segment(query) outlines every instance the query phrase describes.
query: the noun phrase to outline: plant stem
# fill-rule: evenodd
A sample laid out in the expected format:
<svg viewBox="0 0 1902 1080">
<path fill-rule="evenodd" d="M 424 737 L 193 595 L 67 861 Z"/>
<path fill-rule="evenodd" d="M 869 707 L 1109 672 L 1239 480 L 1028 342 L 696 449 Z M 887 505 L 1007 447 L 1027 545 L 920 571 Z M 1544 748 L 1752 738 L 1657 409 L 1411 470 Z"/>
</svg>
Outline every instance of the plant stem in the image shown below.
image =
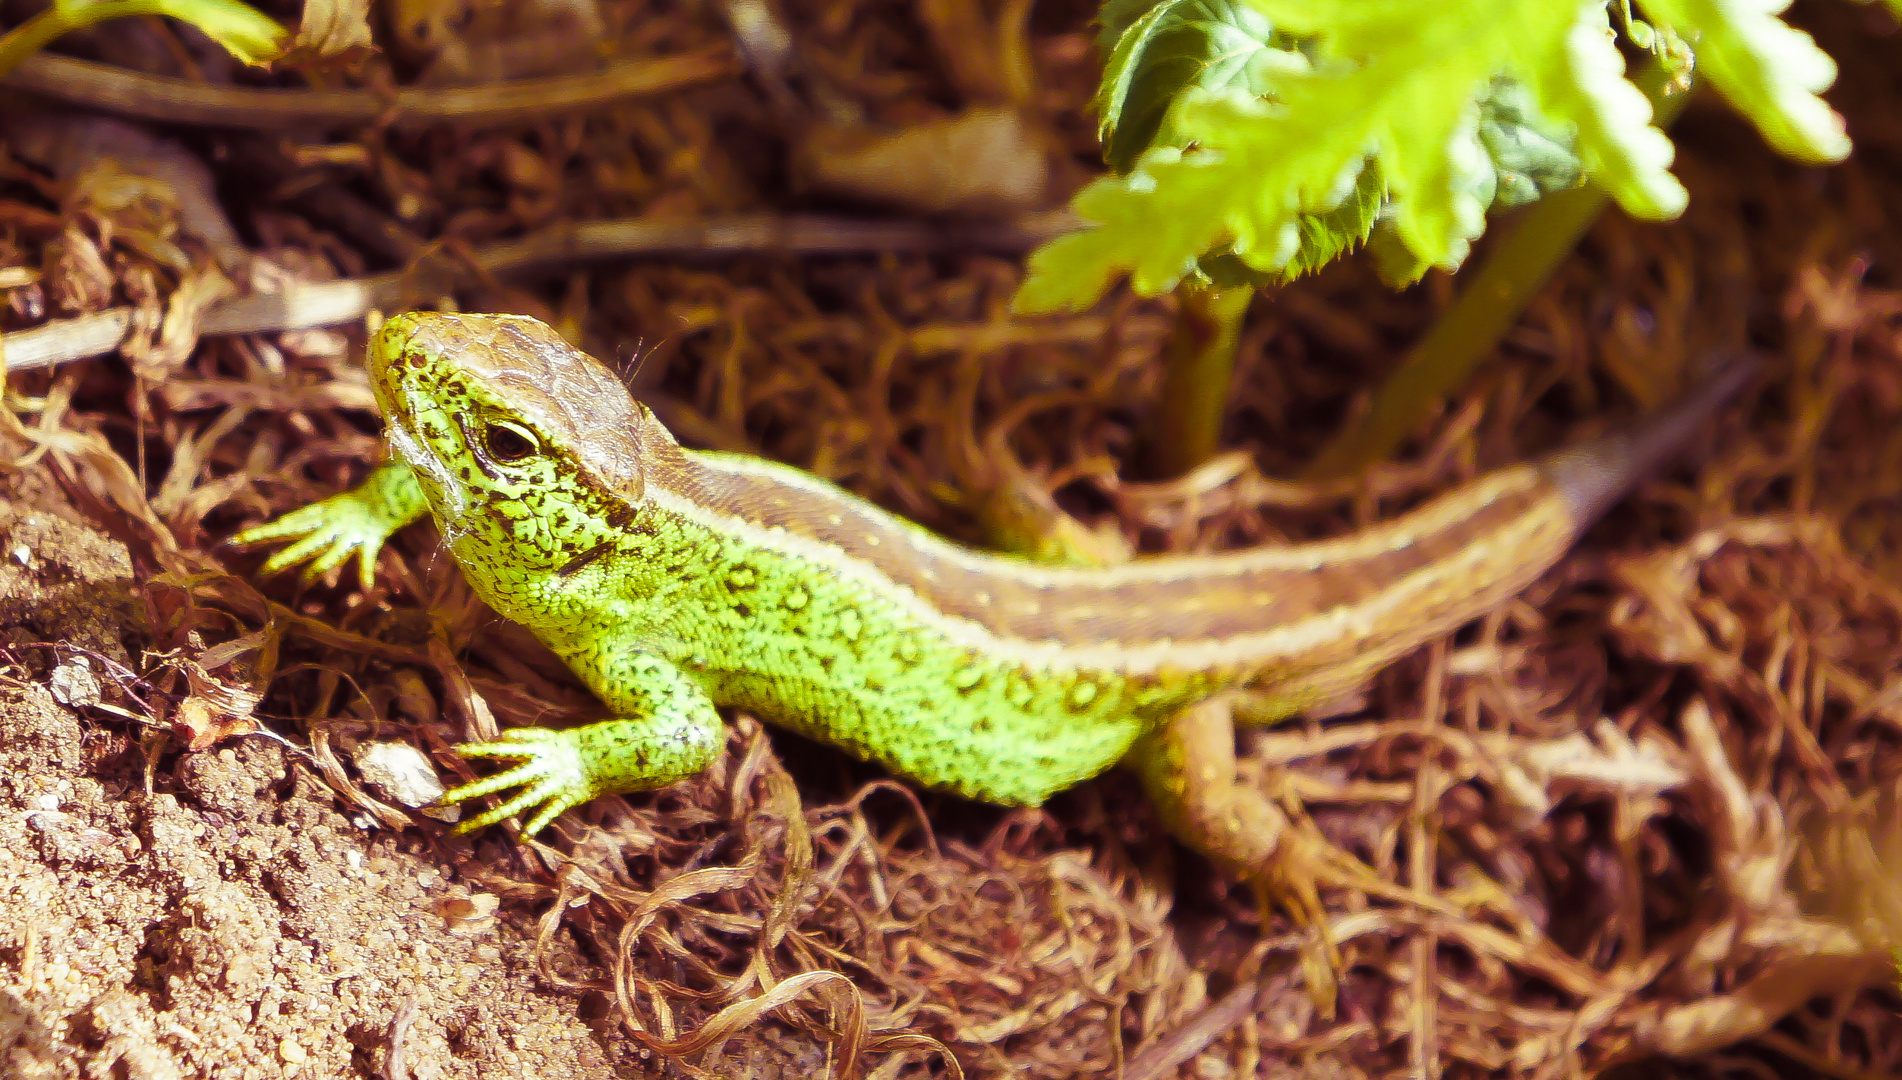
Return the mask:
<svg viewBox="0 0 1902 1080">
<path fill-rule="evenodd" d="M 1231 379 L 1239 330 L 1255 290 L 1247 287 L 1220 289 L 1184 285 L 1176 289 L 1178 308 L 1166 354 L 1166 373 L 1155 431 L 1146 455 L 1147 474 L 1156 477 L 1176 477 L 1209 459 L 1217 447 Z"/>
<path fill-rule="evenodd" d="M 0 76 L 4 76 L 22 61 L 40 50 L 53 40 L 73 28 L 60 14 L 58 5 L 50 5 L 47 9 L 33 16 L 23 23 L 0 36 Z"/>
<path fill-rule="evenodd" d="M 265 64 L 281 55 L 288 34 L 278 23 L 239 0 L 67 0 L 53 3 L 27 21 L 0 36 L 0 77 L 4 77 L 59 36 L 111 19 L 150 15 L 171 17 L 193 25 L 246 64 Z"/>
<path fill-rule="evenodd" d="M 1355 424 L 1343 428 L 1304 470 L 1303 479 L 1319 480 L 1351 475 L 1388 456 L 1417 427 L 1430 407 L 1467 381 L 1478 364 L 1516 322 L 1556 268 L 1600 214 L 1608 199 L 1603 189 L 1590 185 L 1549 195 L 1526 212 L 1518 228 L 1497 247 L 1474 279 L 1378 389 L 1370 410 Z"/>
<path fill-rule="evenodd" d="M 1390 455 L 1406 436 L 1417 429 L 1433 405 L 1465 383 L 1483 358 L 1489 355 L 1606 206 L 1608 198 L 1602 188 L 1590 183 L 1545 197 L 1523 213 L 1517 228 L 1500 243 L 1452 305 L 1379 388 L 1370 409 L 1358 423 L 1347 425 L 1322 449 L 1301 476 L 1307 481 L 1349 476 Z M 1654 62 L 1637 81 L 1652 103 L 1659 127 L 1670 125 L 1690 95 L 1687 91 L 1666 96 L 1671 76 Z"/>
</svg>

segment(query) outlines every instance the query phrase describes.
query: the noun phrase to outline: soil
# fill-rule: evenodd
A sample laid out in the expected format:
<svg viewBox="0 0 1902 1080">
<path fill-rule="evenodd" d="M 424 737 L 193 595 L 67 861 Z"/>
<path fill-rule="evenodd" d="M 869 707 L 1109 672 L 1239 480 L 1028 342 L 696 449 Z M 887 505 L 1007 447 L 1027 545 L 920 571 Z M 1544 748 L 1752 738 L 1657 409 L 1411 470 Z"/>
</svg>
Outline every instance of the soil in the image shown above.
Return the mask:
<svg viewBox="0 0 1902 1080">
<path fill-rule="evenodd" d="M 60 696 L 58 669 L 101 657 L 125 665 L 140 647 L 131 563 L 124 546 L 84 525 L 43 491 L 0 501 L 0 626 L 16 658 L 0 692 L 0 1075 L 29 1080 L 384 1076 L 429 1080 L 486 1076 L 602 1078 L 643 1073 L 628 1047 L 604 1039 L 601 1002 L 552 988 L 539 971 L 534 931 L 514 908 L 495 915 L 494 897 L 462 880 L 425 841 L 340 812 L 331 791 L 300 756 L 267 737 L 244 738 L 161 769 L 160 737 L 82 717 L 83 690 Z M 586 977 L 588 962 L 557 937 L 539 962 Z M 32 648 L 26 642 L 60 642 L 61 649 Z"/>
</svg>

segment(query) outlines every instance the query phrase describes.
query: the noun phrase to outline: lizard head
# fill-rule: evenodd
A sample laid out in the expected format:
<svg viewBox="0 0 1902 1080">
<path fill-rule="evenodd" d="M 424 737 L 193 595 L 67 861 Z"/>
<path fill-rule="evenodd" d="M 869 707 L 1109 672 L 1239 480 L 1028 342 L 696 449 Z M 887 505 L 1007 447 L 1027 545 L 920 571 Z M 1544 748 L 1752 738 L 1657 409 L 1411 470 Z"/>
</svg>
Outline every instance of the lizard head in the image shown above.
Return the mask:
<svg viewBox="0 0 1902 1080">
<path fill-rule="evenodd" d="M 548 325 L 529 317 L 416 312 L 394 316 L 374 335 L 367 354 L 372 386 L 384 415 L 390 444 L 416 475 L 447 542 L 480 592 L 515 570 L 560 568 L 615 535 L 644 500 L 647 469 L 656 454 L 678 453 L 673 437 L 604 365 L 569 345 Z"/>
</svg>

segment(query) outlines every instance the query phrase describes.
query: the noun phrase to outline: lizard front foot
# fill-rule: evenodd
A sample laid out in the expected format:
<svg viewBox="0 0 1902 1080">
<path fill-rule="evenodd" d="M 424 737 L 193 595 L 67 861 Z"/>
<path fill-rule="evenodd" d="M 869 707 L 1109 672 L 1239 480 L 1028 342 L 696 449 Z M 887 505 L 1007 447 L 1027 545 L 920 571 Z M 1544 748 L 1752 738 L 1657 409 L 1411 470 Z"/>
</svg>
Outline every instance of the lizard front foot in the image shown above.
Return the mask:
<svg viewBox="0 0 1902 1080">
<path fill-rule="evenodd" d="M 530 727 L 505 729 L 494 742 L 460 744 L 455 750 L 462 756 L 519 761 L 518 765 L 499 774 L 461 785 L 445 793 L 438 801 L 440 805 L 452 805 L 514 787 L 524 788 L 501 804 L 455 826 L 456 833 L 468 833 L 532 808 L 537 808 L 522 829 L 524 837 L 534 835 L 564 811 L 594 797 L 599 792 L 577 731 Z"/>
<path fill-rule="evenodd" d="M 460 755 L 522 762 L 502 773 L 454 788 L 437 801 L 449 805 L 512 788 L 524 788 L 496 807 L 458 825 L 456 832 L 468 833 L 534 807 L 522 834 L 534 835 L 565 810 L 599 796 L 656 789 L 701 772 L 718 756 L 724 743 L 724 726 L 704 691 L 666 662 L 637 653 L 618 657 L 617 698 L 643 718 L 611 720 L 569 729 L 522 727 L 506 729 L 493 741 L 457 746 Z"/>
<path fill-rule="evenodd" d="M 354 555 L 359 561 L 359 581 L 366 592 L 372 587 L 376 557 L 393 532 L 426 513 L 423 497 L 407 465 L 393 464 L 378 469 L 360 486 L 290 512 L 234 535 L 230 542 L 242 548 L 283 540 L 295 541 L 267 558 L 261 569 L 268 576 L 304 563 L 303 579 L 314 580 L 346 564 Z"/>
</svg>

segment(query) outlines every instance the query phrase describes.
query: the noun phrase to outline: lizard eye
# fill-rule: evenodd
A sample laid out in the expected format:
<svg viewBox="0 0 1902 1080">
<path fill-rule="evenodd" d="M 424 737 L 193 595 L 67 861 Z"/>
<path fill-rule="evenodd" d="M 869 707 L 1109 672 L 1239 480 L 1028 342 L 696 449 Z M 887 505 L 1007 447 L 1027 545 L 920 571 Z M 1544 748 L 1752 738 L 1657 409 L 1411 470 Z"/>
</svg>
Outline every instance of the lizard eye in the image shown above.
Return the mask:
<svg viewBox="0 0 1902 1080">
<path fill-rule="evenodd" d="M 484 427 L 483 437 L 485 448 L 492 459 L 501 462 L 512 462 L 519 461 L 536 453 L 539 447 L 531 434 L 516 425 L 492 421 Z"/>
</svg>

